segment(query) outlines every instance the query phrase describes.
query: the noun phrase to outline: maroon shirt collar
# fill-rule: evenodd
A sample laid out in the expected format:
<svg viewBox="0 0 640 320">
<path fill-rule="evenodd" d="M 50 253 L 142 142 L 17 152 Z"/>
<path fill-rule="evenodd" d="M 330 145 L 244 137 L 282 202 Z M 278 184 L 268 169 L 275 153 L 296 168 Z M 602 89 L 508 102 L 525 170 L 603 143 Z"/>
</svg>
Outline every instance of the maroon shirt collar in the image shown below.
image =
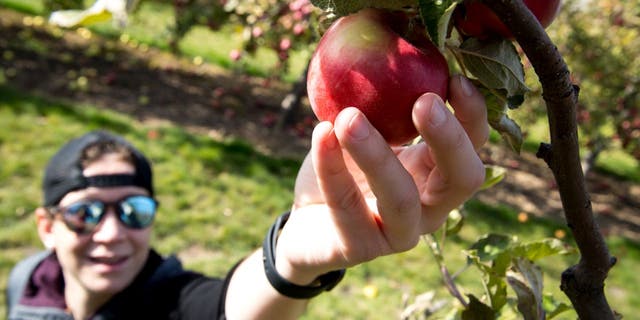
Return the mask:
<svg viewBox="0 0 640 320">
<path fill-rule="evenodd" d="M 43 260 L 34 271 L 26 287 L 20 302 L 20 304 L 31 306 L 46 307 L 53 307 L 65 310 L 67 307 L 64 296 L 64 280 L 61 267 L 58 261 L 56 254 L 52 253 Z"/>
</svg>

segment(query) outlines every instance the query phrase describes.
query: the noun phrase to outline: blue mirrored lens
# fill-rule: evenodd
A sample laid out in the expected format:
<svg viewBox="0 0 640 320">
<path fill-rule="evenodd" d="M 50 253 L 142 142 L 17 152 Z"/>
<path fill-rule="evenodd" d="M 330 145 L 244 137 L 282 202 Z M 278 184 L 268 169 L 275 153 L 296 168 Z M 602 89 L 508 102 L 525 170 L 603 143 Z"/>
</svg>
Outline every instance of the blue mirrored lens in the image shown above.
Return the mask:
<svg viewBox="0 0 640 320">
<path fill-rule="evenodd" d="M 63 210 L 63 220 L 69 228 L 77 232 L 84 232 L 88 229 L 93 229 L 99 222 L 104 211 L 104 204 L 99 202 L 79 202 L 70 205 Z"/>
<path fill-rule="evenodd" d="M 133 196 L 125 199 L 119 204 L 120 213 L 119 211 L 120 220 L 127 226 L 131 228 L 143 228 L 148 226 L 153 222 L 157 207 L 157 202 L 152 198 L 145 196 Z"/>
<path fill-rule="evenodd" d="M 141 229 L 150 226 L 154 219 L 157 208 L 157 201 L 150 197 L 146 196 L 131 196 L 115 203 L 107 203 L 100 201 L 81 201 L 62 208 L 63 219 L 66 225 L 72 230 L 79 233 L 88 233 L 94 230 L 100 222 L 107 211 L 107 206 L 116 205 L 116 213 L 119 219 L 126 227 L 134 229 Z"/>
</svg>

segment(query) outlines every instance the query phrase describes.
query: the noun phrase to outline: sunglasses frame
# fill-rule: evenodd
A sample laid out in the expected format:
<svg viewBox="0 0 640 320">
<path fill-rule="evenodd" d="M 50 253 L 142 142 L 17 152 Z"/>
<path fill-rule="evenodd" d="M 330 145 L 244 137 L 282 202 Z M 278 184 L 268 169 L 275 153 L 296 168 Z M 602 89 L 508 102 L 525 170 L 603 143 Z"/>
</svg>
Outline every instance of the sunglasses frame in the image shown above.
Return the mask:
<svg viewBox="0 0 640 320">
<path fill-rule="evenodd" d="M 59 215 L 68 229 L 79 234 L 88 234 L 93 232 L 102 221 L 109 209 L 113 208 L 117 218 L 122 225 L 129 229 L 138 230 L 145 229 L 153 224 L 160 203 L 155 198 L 145 195 L 128 195 L 116 201 L 109 202 L 93 199 L 86 199 L 77 201 L 65 206 L 51 206 L 46 208 L 49 213 L 54 216 Z M 134 220 L 127 219 L 128 216 L 124 209 L 124 204 L 128 204 L 133 207 L 128 201 L 139 198 L 149 199 L 154 206 L 152 216 L 147 223 L 141 223 L 134 211 Z M 78 212 L 82 211 L 87 212 L 92 205 L 99 204 L 102 211 L 98 215 L 94 222 L 87 222 L 88 214 L 81 218 L 82 222 L 82 226 L 78 226 L 71 223 L 67 217 L 78 217 Z M 69 209 L 78 209 L 76 213 L 70 213 Z M 79 209 L 84 207 L 84 211 Z"/>
</svg>

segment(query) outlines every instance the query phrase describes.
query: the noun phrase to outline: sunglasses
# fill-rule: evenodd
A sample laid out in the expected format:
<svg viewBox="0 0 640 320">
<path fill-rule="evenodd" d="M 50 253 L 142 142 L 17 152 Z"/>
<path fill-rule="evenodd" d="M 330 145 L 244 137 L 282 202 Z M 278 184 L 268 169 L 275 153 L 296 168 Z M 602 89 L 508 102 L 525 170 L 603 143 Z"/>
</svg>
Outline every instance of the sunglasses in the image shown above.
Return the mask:
<svg viewBox="0 0 640 320">
<path fill-rule="evenodd" d="M 126 227 L 132 229 L 142 229 L 151 225 L 154 219 L 158 205 L 157 201 L 151 197 L 139 195 L 130 196 L 115 202 L 105 202 L 97 200 L 84 200 L 65 206 L 57 206 L 48 208 L 50 213 L 55 214 L 60 214 L 64 222 L 69 229 L 80 234 L 87 234 L 93 232 L 105 215 L 109 207 L 113 207 L 118 219 Z"/>
</svg>

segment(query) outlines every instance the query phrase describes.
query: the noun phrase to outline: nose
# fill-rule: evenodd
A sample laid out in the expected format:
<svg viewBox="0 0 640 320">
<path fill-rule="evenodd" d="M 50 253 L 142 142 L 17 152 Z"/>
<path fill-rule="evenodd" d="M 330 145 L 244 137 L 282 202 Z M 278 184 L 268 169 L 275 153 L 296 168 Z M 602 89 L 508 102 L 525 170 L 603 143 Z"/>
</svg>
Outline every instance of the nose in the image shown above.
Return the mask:
<svg viewBox="0 0 640 320">
<path fill-rule="evenodd" d="M 109 207 L 102 220 L 96 228 L 93 234 L 93 240 L 96 242 L 112 242 L 117 241 L 125 237 L 125 227 L 119 220 L 116 215 L 117 215 L 113 207 Z"/>
</svg>

